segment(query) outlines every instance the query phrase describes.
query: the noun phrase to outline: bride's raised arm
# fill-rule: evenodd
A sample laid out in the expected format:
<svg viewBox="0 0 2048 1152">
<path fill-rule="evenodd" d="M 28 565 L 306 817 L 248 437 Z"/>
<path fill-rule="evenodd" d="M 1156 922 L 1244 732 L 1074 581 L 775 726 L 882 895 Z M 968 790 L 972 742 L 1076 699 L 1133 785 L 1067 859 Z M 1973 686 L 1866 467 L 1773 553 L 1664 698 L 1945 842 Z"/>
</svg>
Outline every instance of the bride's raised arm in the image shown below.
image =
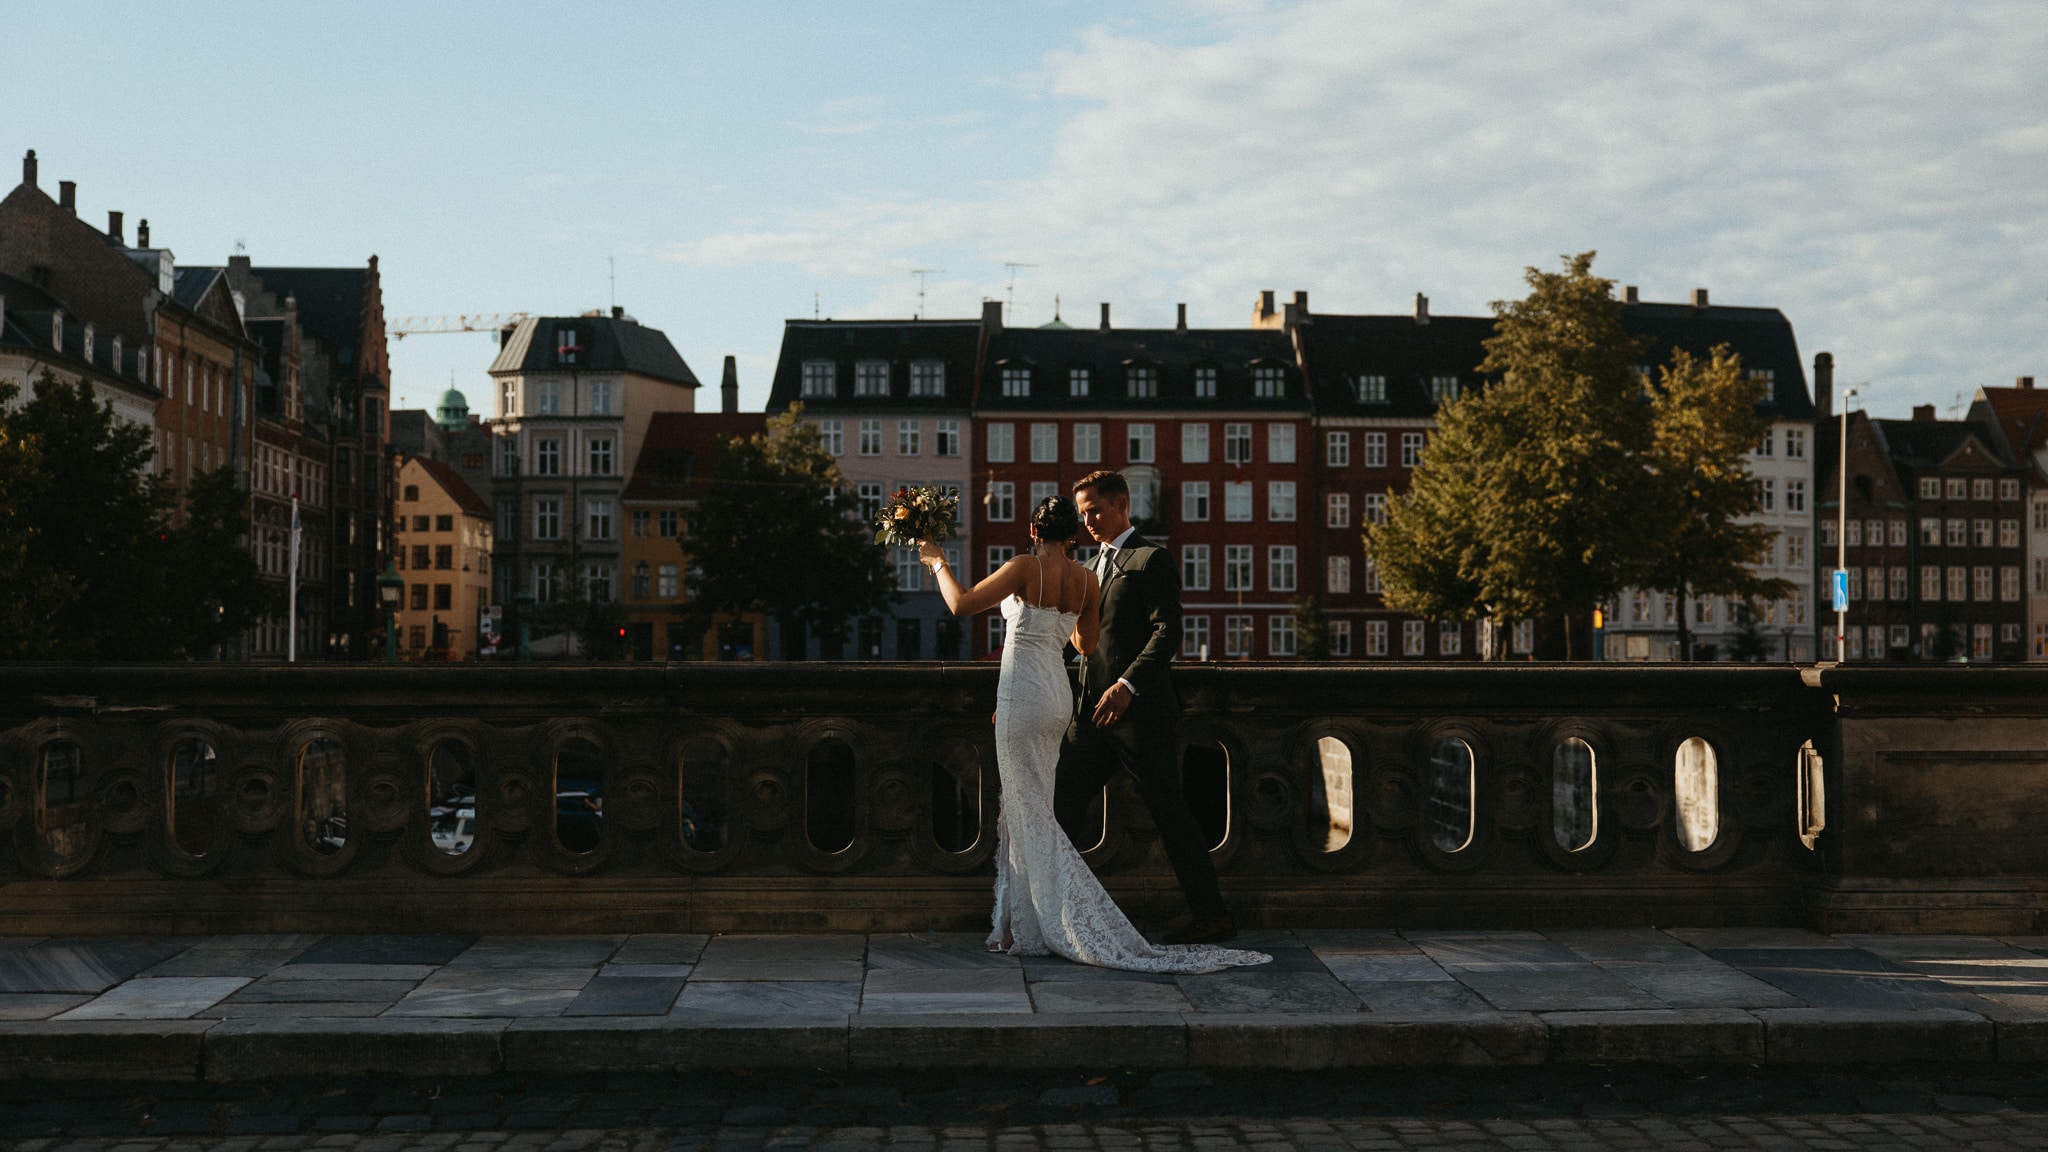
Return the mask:
<svg viewBox="0 0 2048 1152">
<path fill-rule="evenodd" d="M 1100 607 L 1101 587 L 1091 574 L 1085 582 L 1085 593 L 1084 602 L 1070 638 L 1075 650 L 1084 656 L 1091 655 L 1096 648 L 1100 635 Z"/>
<path fill-rule="evenodd" d="M 1022 592 L 1027 576 L 1022 556 L 1013 557 L 971 590 L 964 587 L 949 568 L 943 548 L 931 541 L 921 541 L 919 548 L 921 561 L 933 571 L 947 607 L 956 616 L 970 616 L 990 609 L 1012 594 Z"/>
</svg>

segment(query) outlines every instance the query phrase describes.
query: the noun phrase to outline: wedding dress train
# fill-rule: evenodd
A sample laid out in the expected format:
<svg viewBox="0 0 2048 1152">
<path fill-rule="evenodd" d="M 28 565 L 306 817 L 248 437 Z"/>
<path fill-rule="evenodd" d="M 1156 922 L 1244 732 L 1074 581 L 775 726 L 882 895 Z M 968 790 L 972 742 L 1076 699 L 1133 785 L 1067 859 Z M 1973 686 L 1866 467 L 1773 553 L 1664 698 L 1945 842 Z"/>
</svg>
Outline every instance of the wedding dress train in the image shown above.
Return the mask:
<svg viewBox="0 0 2048 1152">
<path fill-rule="evenodd" d="M 1156 946 L 1147 941 L 1114 903 L 1053 816 L 1054 780 L 1062 739 L 1073 713 L 1073 696 L 1062 653 L 1078 614 L 1030 604 L 1014 595 L 1000 605 L 1008 626 L 998 690 L 996 737 L 1002 800 L 998 825 L 997 874 L 991 943 L 1019 955 L 1057 954 L 1082 963 L 1143 972 L 1194 973 L 1269 962 L 1268 954 L 1209 946 Z"/>
</svg>

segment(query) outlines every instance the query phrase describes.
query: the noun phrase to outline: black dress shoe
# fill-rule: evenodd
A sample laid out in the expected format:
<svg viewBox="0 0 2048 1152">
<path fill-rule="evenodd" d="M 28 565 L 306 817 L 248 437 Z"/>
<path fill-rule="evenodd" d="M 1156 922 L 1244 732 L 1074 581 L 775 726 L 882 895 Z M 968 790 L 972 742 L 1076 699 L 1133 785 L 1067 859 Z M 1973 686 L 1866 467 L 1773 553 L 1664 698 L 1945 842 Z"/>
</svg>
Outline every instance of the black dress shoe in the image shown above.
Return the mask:
<svg viewBox="0 0 2048 1152">
<path fill-rule="evenodd" d="M 1165 936 L 1164 942 L 1171 945 L 1188 945 L 1221 943 L 1235 938 L 1238 932 L 1233 918 L 1226 915 L 1218 918 L 1192 921 L 1186 926 Z"/>
</svg>

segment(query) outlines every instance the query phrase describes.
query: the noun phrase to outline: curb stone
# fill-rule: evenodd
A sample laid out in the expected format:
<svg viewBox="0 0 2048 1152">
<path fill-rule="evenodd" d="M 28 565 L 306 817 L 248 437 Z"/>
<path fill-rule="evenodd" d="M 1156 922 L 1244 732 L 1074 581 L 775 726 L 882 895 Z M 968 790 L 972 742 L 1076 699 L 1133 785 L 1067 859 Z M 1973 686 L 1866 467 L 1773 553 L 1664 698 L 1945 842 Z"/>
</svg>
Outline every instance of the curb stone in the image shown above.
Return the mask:
<svg viewBox="0 0 2048 1152">
<path fill-rule="evenodd" d="M 1906 1009 L 1886 1010 L 1819 1008 L 1755 1009 L 1754 1014 L 1764 1023 L 1766 1060 L 1770 1063 L 1837 1063 L 1972 1062 L 1990 1061 L 1994 1055 L 1994 1022 L 1976 1014 L 1957 1009 Z"/>
</svg>

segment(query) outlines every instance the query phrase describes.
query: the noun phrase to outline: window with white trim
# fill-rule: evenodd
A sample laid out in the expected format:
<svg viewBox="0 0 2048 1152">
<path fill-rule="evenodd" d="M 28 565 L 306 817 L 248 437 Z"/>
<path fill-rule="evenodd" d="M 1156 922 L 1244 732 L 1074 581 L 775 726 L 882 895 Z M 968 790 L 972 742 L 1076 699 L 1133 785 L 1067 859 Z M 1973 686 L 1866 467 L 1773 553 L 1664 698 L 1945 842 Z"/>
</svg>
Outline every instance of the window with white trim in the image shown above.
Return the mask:
<svg viewBox="0 0 2048 1152">
<path fill-rule="evenodd" d="M 1223 517 L 1226 522 L 1250 522 L 1253 518 L 1252 484 L 1248 481 L 1232 481 L 1224 483 L 1225 504 Z"/>
<path fill-rule="evenodd" d="M 1033 423 L 1030 428 L 1031 436 L 1030 460 L 1034 463 L 1058 463 L 1058 425 L 1054 423 Z"/>
<path fill-rule="evenodd" d="M 836 418 L 817 421 L 821 448 L 835 456 L 843 455 L 844 450 L 843 424 Z"/>
<path fill-rule="evenodd" d="M 806 399 L 836 397 L 836 364 L 828 360 L 812 360 L 803 362 L 801 372 L 801 396 Z"/>
<path fill-rule="evenodd" d="M 958 419 L 941 419 L 936 422 L 934 442 L 935 454 L 940 457 L 959 457 L 961 450 L 961 440 L 960 423 Z"/>
<path fill-rule="evenodd" d="M 561 531 L 561 503 L 558 497 L 536 497 L 533 503 L 533 540 L 550 541 L 559 539 Z"/>
<path fill-rule="evenodd" d="M 1193 372 L 1193 397 L 1199 399 L 1214 399 L 1217 394 L 1217 369 L 1212 366 L 1197 366 Z"/>
<path fill-rule="evenodd" d="M 898 424 L 898 456 L 920 456 L 922 423 L 918 420 L 900 420 Z"/>
<path fill-rule="evenodd" d="M 943 397 L 945 393 L 945 363 L 939 360 L 916 360 L 911 363 L 909 395 L 914 398 L 934 398 Z"/>
<path fill-rule="evenodd" d="M 1183 618 L 1181 659 L 1185 661 L 1203 661 L 1208 659 L 1210 644 L 1210 618 L 1206 615 L 1191 615 Z"/>
<path fill-rule="evenodd" d="M 1268 649 L 1270 657 L 1295 657 L 1297 649 L 1297 631 L 1296 620 L 1292 615 L 1276 614 L 1268 618 Z"/>
<path fill-rule="evenodd" d="M 1284 368 L 1276 365 L 1258 365 L 1253 368 L 1254 398 L 1267 399 L 1283 398 L 1285 394 L 1285 379 Z"/>
<path fill-rule="evenodd" d="M 1365 374 L 1354 377 L 1353 384 L 1357 402 L 1364 404 L 1384 404 L 1388 402 L 1387 377 L 1379 374 Z"/>
<path fill-rule="evenodd" d="M 1426 655 L 1426 634 L 1424 621 L 1415 620 L 1403 621 L 1403 656 L 1419 657 Z"/>
<path fill-rule="evenodd" d="M 1385 433 L 1369 432 L 1364 435 L 1364 455 L 1363 466 L 1370 468 L 1382 468 L 1386 466 L 1387 458 L 1387 437 Z"/>
<path fill-rule="evenodd" d="M 1209 459 L 1209 424 L 1200 422 L 1182 423 L 1181 430 L 1181 459 L 1183 463 L 1207 463 Z"/>
<path fill-rule="evenodd" d="M 1152 463 L 1155 459 L 1155 429 L 1151 423 L 1134 423 L 1127 426 L 1127 436 L 1129 448 L 1128 460 L 1132 463 Z"/>
<path fill-rule="evenodd" d="M 1268 423 L 1268 461 L 1274 463 L 1290 464 L 1296 462 L 1296 427 L 1291 423 Z"/>
<path fill-rule="evenodd" d="M 1412 469 L 1418 467 L 1424 447 L 1425 439 L 1423 433 L 1403 433 L 1401 443 L 1401 468 Z"/>
<path fill-rule="evenodd" d="M 1001 368 L 1001 396 L 1008 398 L 1023 398 L 1030 396 L 1031 374 L 1027 366 L 1011 365 Z"/>
<path fill-rule="evenodd" d="M 887 397 L 889 393 L 889 362 L 882 360 L 861 360 L 855 364 L 855 397 Z"/>
<path fill-rule="evenodd" d="M 1073 458 L 1076 463 L 1099 463 L 1101 459 L 1101 425 L 1094 423 L 1075 423 L 1073 427 Z"/>
<path fill-rule="evenodd" d="M 988 520 L 999 522 L 1007 522 L 1015 520 L 1015 482 L 999 481 L 988 484 Z"/>
<path fill-rule="evenodd" d="M 1009 423 L 992 423 L 987 426 L 987 459 L 993 463 L 1014 463 L 1015 455 L 1014 439 L 1015 426 Z"/>
<path fill-rule="evenodd" d="M 1210 485 L 1209 481 L 1183 481 L 1181 487 L 1181 519 L 1186 522 L 1204 522 L 1209 519 Z"/>
<path fill-rule="evenodd" d="M 1224 617 L 1225 637 L 1225 654 L 1226 658 L 1246 659 L 1251 656 L 1253 625 L 1254 618 L 1249 615 L 1228 615 Z"/>
<path fill-rule="evenodd" d="M 1149 399 L 1157 397 L 1157 369 L 1149 365 L 1132 365 L 1127 368 L 1126 380 L 1127 385 L 1126 394 L 1129 399 Z"/>
<path fill-rule="evenodd" d="M 1087 367 L 1074 367 L 1069 369 L 1068 377 L 1069 381 L 1069 397 L 1081 398 L 1091 395 L 1092 381 L 1091 369 Z"/>
<path fill-rule="evenodd" d="M 1224 581 L 1223 590 L 1227 592 L 1238 592 L 1253 591 L 1253 547 L 1249 545 L 1226 545 L 1224 551 Z"/>
<path fill-rule="evenodd" d="M 1250 424 L 1232 423 L 1224 425 L 1224 462 L 1231 464 L 1243 464 L 1251 462 L 1252 437 Z"/>
<path fill-rule="evenodd" d="M 1331 493 L 1326 495 L 1326 527 L 1339 529 L 1351 527 L 1351 498 L 1349 493 Z"/>
<path fill-rule="evenodd" d="M 1439 655 L 1446 656 L 1459 655 L 1462 651 L 1463 630 L 1460 623 L 1446 621 L 1439 624 Z"/>
<path fill-rule="evenodd" d="M 1388 622 L 1382 619 L 1366 620 L 1365 635 L 1366 633 L 1365 652 L 1366 656 L 1381 657 L 1388 655 Z"/>
<path fill-rule="evenodd" d="M 1351 558 L 1347 555 L 1333 555 L 1326 558 L 1326 591 L 1332 595 L 1348 594 L 1351 590 Z"/>
<path fill-rule="evenodd" d="M 1350 433 L 1346 431 L 1333 431 L 1326 434 L 1326 467 L 1347 467 L 1350 462 Z"/>
<path fill-rule="evenodd" d="M 1272 522 L 1293 522 L 1296 518 L 1296 481 L 1268 481 L 1268 519 Z"/>
<path fill-rule="evenodd" d="M 1206 591 L 1210 589 L 1211 575 L 1211 553 L 1209 544 L 1189 544 L 1182 547 L 1182 583 L 1185 591 Z"/>
<path fill-rule="evenodd" d="M 1274 545 L 1268 547 L 1268 589 L 1274 592 L 1294 592 L 1297 585 L 1297 547 L 1292 545 Z"/>
<path fill-rule="evenodd" d="M 588 474 L 595 476 L 607 476 L 613 474 L 614 455 L 612 438 L 608 436 L 591 437 L 586 444 L 586 451 Z"/>
<path fill-rule="evenodd" d="M 880 456 L 882 452 L 882 440 L 881 421 L 877 419 L 864 419 L 859 422 L 858 437 L 858 455 L 863 456 Z"/>
</svg>

